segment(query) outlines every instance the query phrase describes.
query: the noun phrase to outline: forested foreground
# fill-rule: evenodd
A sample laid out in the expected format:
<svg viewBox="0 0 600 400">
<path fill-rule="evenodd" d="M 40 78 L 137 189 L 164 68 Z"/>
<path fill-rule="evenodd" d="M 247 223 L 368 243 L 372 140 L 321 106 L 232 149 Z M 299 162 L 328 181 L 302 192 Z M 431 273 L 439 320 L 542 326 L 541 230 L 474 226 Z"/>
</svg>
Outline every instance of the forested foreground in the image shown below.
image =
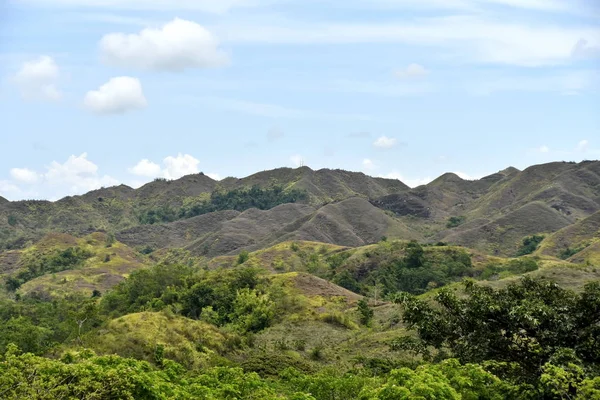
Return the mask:
<svg viewBox="0 0 600 400">
<path fill-rule="evenodd" d="M 350 364 L 340 361 L 335 349 L 310 348 L 304 343 L 278 343 L 276 352 L 259 346 L 257 336 L 290 320 L 307 322 L 313 315 L 306 311 L 306 299 L 285 285 L 282 276 L 266 276 L 251 268 L 198 272 L 185 266 L 161 265 L 137 272 L 106 294 L 94 293 L 93 298 L 75 297 L 50 301 L 29 296 L 0 303 L 0 399 L 417 399 L 600 399 L 600 283 L 590 283 L 579 293 L 564 289 L 549 281 L 523 278 L 499 290 L 468 280 L 459 287 L 441 289 L 419 297 L 406 293 L 389 295 L 387 306 L 399 310 L 405 334 L 375 329 L 372 305 L 362 299 L 353 310 L 356 320 L 332 311 L 317 317 L 342 329 L 355 330 L 365 337 L 394 334 L 387 342 L 391 358 L 355 357 Z M 139 321 L 155 318 L 158 330 L 145 332 L 149 345 L 142 346 L 143 337 L 130 334 L 131 326 L 149 329 Z M 169 336 L 186 336 L 186 345 L 165 344 Z M 327 351 L 331 362 L 323 362 Z"/>
</svg>

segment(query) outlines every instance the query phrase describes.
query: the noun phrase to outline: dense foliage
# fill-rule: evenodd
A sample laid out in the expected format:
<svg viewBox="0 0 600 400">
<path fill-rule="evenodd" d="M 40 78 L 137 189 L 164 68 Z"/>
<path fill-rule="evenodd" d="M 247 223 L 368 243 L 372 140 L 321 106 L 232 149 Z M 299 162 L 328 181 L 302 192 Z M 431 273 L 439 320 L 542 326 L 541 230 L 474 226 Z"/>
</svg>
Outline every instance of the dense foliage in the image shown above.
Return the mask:
<svg viewBox="0 0 600 400">
<path fill-rule="evenodd" d="M 70 247 L 64 250 L 54 250 L 46 254 L 40 255 L 34 254 L 24 258 L 23 263 L 23 269 L 6 280 L 6 285 L 7 289 L 13 291 L 19 288 L 22 284 L 35 278 L 50 273 L 55 273 L 75 268 L 81 265 L 84 261 L 93 256 L 93 253 L 80 247 Z"/>
<path fill-rule="evenodd" d="M 327 259 L 330 266 L 330 279 L 341 286 L 358 293 L 367 294 L 373 290 L 380 290 L 382 296 L 403 291 L 415 294 L 421 294 L 430 289 L 443 286 L 461 279 L 462 277 L 475 275 L 470 256 L 465 250 L 454 250 L 426 254 L 423 247 L 415 241 L 406 243 L 392 242 L 381 242 L 365 255 L 368 261 L 360 265 L 354 265 L 347 263 L 343 255 L 334 255 Z"/>
<path fill-rule="evenodd" d="M 524 238 L 521 245 L 518 250 L 516 254 L 517 257 L 531 254 L 535 252 L 538 248 L 541 242 L 543 241 L 544 237 L 543 235 L 535 235 Z"/>
<path fill-rule="evenodd" d="M 176 209 L 168 206 L 164 206 L 144 211 L 139 214 L 138 218 L 140 223 L 145 224 L 150 224 L 170 222 L 180 219 L 184 219 L 217 211 L 229 210 L 244 211 L 252 208 L 256 208 L 262 210 L 267 210 L 282 204 L 289 203 L 293 203 L 307 199 L 307 195 L 306 191 L 295 189 L 284 190 L 281 186 L 275 186 L 264 189 L 258 186 L 254 186 L 248 189 L 239 188 L 227 191 L 218 190 L 211 193 L 210 197 L 205 200 L 199 200 Z"/>
<path fill-rule="evenodd" d="M 420 343 L 403 337 L 394 343 L 399 348 L 411 348 L 427 354 L 430 346 L 463 362 L 482 363 L 501 377 L 520 385 L 528 385 L 539 391 L 544 380 L 560 379 L 558 375 L 567 375 L 572 382 L 566 385 L 567 393 L 576 394 L 576 386 L 587 377 L 599 376 L 600 368 L 600 282 L 589 283 L 581 294 L 563 289 L 553 283 L 529 278 L 523 278 L 520 282 L 511 284 L 504 289 L 497 290 L 468 281 L 464 284 L 466 297 L 462 297 L 448 290 L 441 290 L 435 297 L 436 305 L 431 305 L 408 294 L 398 296 L 398 301 L 404 308 L 403 320 L 417 332 Z"/>
<path fill-rule="evenodd" d="M 188 318 L 205 320 L 218 326 L 232 324 L 242 332 L 256 332 L 268 327 L 274 318 L 276 307 L 275 298 L 282 295 L 264 279 L 259 278 L 258 271 L 251 268 L 242 268 L 233 270 L 210 272 L 205 271 L 195 272 L 191 267 L 176 265 L 159 265 L 152 268 L 135 272 L 127 280 L 116 287 L 102 299 L 100 306 L 103 312 L 113 317 L 146 310 L 162 310 L 167 308 Z"/>
</svg>

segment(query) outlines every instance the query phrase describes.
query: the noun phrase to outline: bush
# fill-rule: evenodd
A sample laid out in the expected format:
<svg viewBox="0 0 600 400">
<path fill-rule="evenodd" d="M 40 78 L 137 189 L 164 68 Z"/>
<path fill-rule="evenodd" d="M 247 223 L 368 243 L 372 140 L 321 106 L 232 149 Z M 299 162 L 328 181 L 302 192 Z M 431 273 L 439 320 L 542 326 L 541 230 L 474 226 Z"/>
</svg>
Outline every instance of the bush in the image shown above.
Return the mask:
<svg viewBox="0 0 600 400">
<path fill-rule="evenodd" d="M 243 250 L 243 251 L 239 253 L 237 260 L 237 264 L 240 265 L 245 263 L 249 258 L 249 252 L 245 250 Z"/>
<path fill-rule="evenodd" d="M 360 315 L 360 321 L 363 325 L 368 326 L 370 326 L 374 315 L 374 311 L 369 307 L 368 303 L 365 299 L 361 299 L 358 303 L 358 311 Z"/>
<path fill-rule="evenodd" d="M 537 250 L 541 242 L 543 241 L 544 237 L 543 235 L 532 235 L 534 236 L 527 237 L 523 239 L 522 244 L 518 250 L 516 254 L 517 257 L 526 255 L 531 254 Z"/>
<path fill-rule="evenodd" d="M 16 216 L 12 215 L 8 215 L 7 220 L 8 224 L 13 227 L 17 225 L 18 221 L 16 217 Z"/>
<path fill-rule="evenodd" d="M 448 219 L 446 226 L 449 229 L 455 228 L 465 223 L 466 221 L 466 217 L 464 216 L 453 216 Z"/>
</svg>

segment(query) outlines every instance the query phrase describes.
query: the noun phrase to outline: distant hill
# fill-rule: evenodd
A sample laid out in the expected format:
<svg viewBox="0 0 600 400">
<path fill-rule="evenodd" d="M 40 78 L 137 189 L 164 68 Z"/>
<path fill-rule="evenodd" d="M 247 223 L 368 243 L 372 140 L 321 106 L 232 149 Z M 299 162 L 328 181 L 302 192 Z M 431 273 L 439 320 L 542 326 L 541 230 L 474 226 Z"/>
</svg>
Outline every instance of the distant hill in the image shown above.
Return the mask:
<svg viewBox="0 0 600 400">
<path fill-rule="evenodd" d="M 117 233 L 118 240 L 130 246 L 139 246 L 148 245 L 157 248 L 171 248 L 184 247 L 196 255 L 212 256 L 237 253 L 243 249 L 256 250 L 289 240 L 313 241 L 344 246 L 358 246 L 378 242 L 384 235 L 405 239 L 423 239 L 420 234 L 362 198 L 355 197 L 316 208 L 305 204 L 284 204 L 269 210 L 252 209 L 244 212 L 226 211 L 204 215 L 167 224 L 141 226 Z"/>
<path fill-rule="evenodd" d="M 513 255 L 525 236 L 541 233 L 550 234 L 588 217 L 600 209 L 600 161 L 586 161 L 578 164 L 561 162 L 533 166 L 522 171 L 511 167 L 481 179 L 472 181 L 464 180 L 452 173 L 445 174 L 430 183 L 411 190 L 381 197 L 371 200 L 374 205 L 394 213 L 410 226 L 419 230 L 433 241 L 442 241 L 461 245 L 500 255 Z"/>
<path fill-rule="evenodd" d="M 61 232 L 79 236 L 98 231 L 112 231 L 130 245 L 163 248 L 185 247 L 197 254 L 215 255 L 231 253 L 245 248 L 256 249 L 286 240 L 311 240 L 347 246 L 358 246 L 374 242 L 385 236 L 434 242 L 441 241 L 465 246 L 494 254 L 508 256 L 513 255 L 525 236 L 541 233 L 547 236 L 589 217 L 600 210 L 600 161 L 588 161 L 580 163 L 557 162 L 533 166 L 521 171 L 511 167 L 478 180 L 466 180 L 453 173 L 444 174 L 430 183 L 411 189 L 398 180 L 369 177 L 362 173 L 325 169 L 315 171 L 307 167 L 278 169 L 260 172 L 241 179 L 230 177 L 218 182 L 203 174 L 189 175 L 173 181 L 158 179 L 137 189 L 122 185 L 93 191 L 81 196 L 67 197 L 56 202 L 38 201 L 0 202 L 0 248 L 19 248 L 39 239 L 47 232 Z M 283 190 L 298 190 L 306 195 L 295 203 L 283 204 L 271 210 L 258 210 L 247 207 L 228 209 L 226 205 L 217 212 L 159 225 L 146 226 L 141 223 L 166 222 L 199 214 L 181 214 L 182 207 L 209 200 L 213 192 L 226 193 L 255 186 L 265 189 L 279 187 Z M 171 213 L 169 219 L 145 220 L 139 216 L 153 211 Z M 286 201 L 272 203 L 271 207 Z"/>
</svg>

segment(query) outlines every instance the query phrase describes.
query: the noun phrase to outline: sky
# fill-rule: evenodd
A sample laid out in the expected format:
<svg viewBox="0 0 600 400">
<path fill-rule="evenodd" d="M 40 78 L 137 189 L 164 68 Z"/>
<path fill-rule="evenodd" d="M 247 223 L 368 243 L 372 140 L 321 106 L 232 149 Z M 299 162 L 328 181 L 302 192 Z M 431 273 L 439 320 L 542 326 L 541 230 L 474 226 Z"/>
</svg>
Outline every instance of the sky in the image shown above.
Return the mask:
<svg viewBox="0 0 600 400">
<path fill-rule="evenodd" d="M 475 179 L 512 166 L 519 168 L 552 161 L 577 161 L 600 158 L 600 4 L 595 0 L 89 0 L 0 0 L 0 196 L 10 199 L 56 199 L 122 183 L 136 188 L 157 177 L 173 179 L 199 171 L 217 179 L 281 167 L 338 168 L 398 179 L 413 187 L 427 182 L 446 172 L 454 172 L 466 179 Z"/>
</svg>

